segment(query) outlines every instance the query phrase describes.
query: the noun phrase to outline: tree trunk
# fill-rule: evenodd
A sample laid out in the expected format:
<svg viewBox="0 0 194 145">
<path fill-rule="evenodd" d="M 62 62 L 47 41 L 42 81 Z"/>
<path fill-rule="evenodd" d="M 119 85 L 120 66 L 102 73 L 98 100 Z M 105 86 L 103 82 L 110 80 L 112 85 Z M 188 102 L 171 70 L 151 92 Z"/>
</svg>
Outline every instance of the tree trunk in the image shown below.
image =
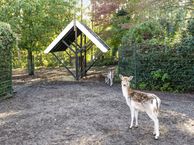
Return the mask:
<svg viewBox="0 0 194 145">
<path fill-rule="evenodd" d="M 31 48 L 29 48 L 28 51 L 28 74 L 30 75 L 34 75 L 34 57 L 33 57 Z"/>
</svg>

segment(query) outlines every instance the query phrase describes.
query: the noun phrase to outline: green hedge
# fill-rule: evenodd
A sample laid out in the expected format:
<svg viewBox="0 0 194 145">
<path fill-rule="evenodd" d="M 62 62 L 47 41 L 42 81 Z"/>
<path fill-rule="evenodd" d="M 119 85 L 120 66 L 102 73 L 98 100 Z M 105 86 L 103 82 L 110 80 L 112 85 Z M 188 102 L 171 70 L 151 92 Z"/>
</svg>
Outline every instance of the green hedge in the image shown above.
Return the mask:
<svg viewBox="0 0 194 145">
<path fill-rule="evenodd" d="M 12 57 L 11 50 L 14 44 L 15 40 L 14 34 L 13 33 L 10 27 L 10 25 L 2 22 L 0 22 L 0 97 L 12 94 Z"/>
<path fill-rule="evenodd" d="M 164 45 L 165 44 L 163 39 L 161 39 L 165 33 L 160 32 L 158 28 L 161 28 L 159 23 L 148 22 L 148 24 L 142 24 L 131 30 L 129 32 L 123 39 L 123 43 L 119 51 L 119 73 L 126 75 L 131 75 L 135 76 L 133 82 L 133 87 L 138 89 L 167 91 L 186 92 L 194 91 L 194 36 L 188 35 L 175 45 L 172 46 Z M 148 37 L 143 36 L 149 36 L 149 40 Z M 154 26 L 152 27 L 152 23 Z"/>
<path fill-rule="evenodd" d="M 128 53 L 128 55 L 126 58 L 126 54 L 121 61 L 119 67 L 119 71 L 120 73 L 124 73 L 126 75 L 131 75 L 135 76 L 134 83 L 136 88 L 143 89 L 153 90 L 168 91 L 177 91 L 181 92 L 186 91 L 193 91 L 194 89 L 194 59 L 193 55 L 185 55 L 185 51 L 179 52 L 179 48 L 165 52 L 161 53 L 157 53 L 159 52 L 153 49 L 158 47 L 149 45 L 150 51 L 145 54 L 139 53 L 136 51 L 131 51 L 131 57 L 129 54 L 130 54 L 129 50 L 124 54 Z M 135 47 L 137 49 L 143 49 L 144 44 L 142 44 Z M 177 51 L 176 53 L 174 52 Z"/>
</svg>

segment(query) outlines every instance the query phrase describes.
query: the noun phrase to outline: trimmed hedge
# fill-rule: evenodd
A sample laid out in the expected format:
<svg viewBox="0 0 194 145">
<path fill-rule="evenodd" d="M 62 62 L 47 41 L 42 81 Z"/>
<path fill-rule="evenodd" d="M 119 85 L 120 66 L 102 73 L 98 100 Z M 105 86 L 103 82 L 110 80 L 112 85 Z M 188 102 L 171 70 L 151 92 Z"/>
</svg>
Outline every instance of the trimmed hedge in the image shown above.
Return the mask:
<svg viewBox="0 0 194 145">
<path fill-rule="evenodd" d="M 185 51 L 179 52 L 179 48 L 176 49 L 176 54 L 174 49 L 166 52 L 160 53 L 159 52 L 153 49 L 158 47 L 156 46 L 149 46 L 150 50 L 150 51 L 145 54 L 139 53 L 136 51 L 131 51 L 131 55 L 129 55 L 130 53 L 128 49 L 126 53 L 124 54 L 128 53 L 128 56 L 122 57 L 125 59 L 120 60 L 120 68 L 119 66 L 120 73 L 123 73 L 127 75 L 134 75 L 135 77 L 134 83 L 136 88 L 143 89 L 153 90 L 168 91 L 177 91 L 181 92 L 186 91 L 193 91 L 194 89 L 194 59 L 193 55 L 185 55 Z M 140 50 L 144 48 L 144 44 L 142 44 L 135 47 L 136 49 Z"/>
<path fill-rule="evenodd" d="M 1 22 L 0 23 L 0 97 L 10 95 L 12 94 L 12 51 L 11 51 L 15 42 L 15 38 L 10 26 L 11 25 Z"/>
</svg>

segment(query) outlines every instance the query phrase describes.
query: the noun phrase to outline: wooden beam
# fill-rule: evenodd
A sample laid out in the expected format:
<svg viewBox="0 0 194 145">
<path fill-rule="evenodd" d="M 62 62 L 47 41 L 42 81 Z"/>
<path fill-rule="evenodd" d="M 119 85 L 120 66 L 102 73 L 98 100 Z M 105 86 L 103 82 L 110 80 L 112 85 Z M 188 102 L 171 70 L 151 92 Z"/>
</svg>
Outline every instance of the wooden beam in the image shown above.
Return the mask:
<svg viewBox="0 0 194 145">
<path fill-rule="evenodd" d="M 79 47 L 80 49 L 79 48 L 78 52 L 82 52 L 80 51 L 87 49 L 85 48 L 90 47 L 94 45 L 92 41 L 88 41 L 88 42 L 84 44 L 86 45 L 81 45 L 74 43 L 71 44 L 75 47 Z"/>
<path fill-rule="evenodd" d="M 77 51 L 80 52 L 86 50 L 88 46 L 93 45 L 91 46 L 95 45 L 91 42 L 93 41 L 89 41 L 88 43 L 81 47 L 82 48 Z"/>
<path fill-rule="evenodd" d="M 98 53 L 96 57 L 91 61 L 87 68 L 86 68 L 81 72 L 82 73 L 80 74 L 85 73 L 93 66 L 100 56 L 104 55 L 103 54 L 101 51 L 100 53 Z"/>
<path fill-rule="evenodd" d="M 92 48 L 94 44 L 92 42 L 89 47 L 88 45 L 88 48 L 85 50 L 87 51 Z"/>
<path fill-rule="evenodd" d="M 63 64 L 63 65 L 74 78 L 77 79 L 73 72 L 60 60 L 55 54 L 55 53 L 52 52 L 52 56 L 53 54 L 57 60 L 62 64 Z"/>
<path fill-rule="evenodd" d="M 81 48 L 81 44 L 80 46 L 76 41 L 71 44 L 75 47 L 77 47 Z"/>
<path fill-rule="evenodd" d="M 69 49 L 75 53 L 76 53 L 71 46 L 67 44 L 63 39 L 62 41 Z"/>
<path fill-rule="evenodd" d="M 84 47 L 87 47 L 94 43 L 92 41 L 89 41 L 86 43 L 86 38 L 85 39 L 84 41 L 85 41 L 85 44 Z M 86 37 L 86 36 L 85 36 Z"/>
<path fill-rule="evenodd" d="M 71 45 L 73 45 L 76 49 L 77 46 L 77 44 L 76 46 L 73 42 Z"/>
<path fill-rule="evenodd" d="M 77 51 L 79 53 L 85 50 L 86 49 L 83 45 L 83 47 Z"/>
<path fill-rule="evenodd" d="M 66 54 L 70 57 L 73 57 L 66 51 L 68 50 L 65 50 Z"/>
</svg>

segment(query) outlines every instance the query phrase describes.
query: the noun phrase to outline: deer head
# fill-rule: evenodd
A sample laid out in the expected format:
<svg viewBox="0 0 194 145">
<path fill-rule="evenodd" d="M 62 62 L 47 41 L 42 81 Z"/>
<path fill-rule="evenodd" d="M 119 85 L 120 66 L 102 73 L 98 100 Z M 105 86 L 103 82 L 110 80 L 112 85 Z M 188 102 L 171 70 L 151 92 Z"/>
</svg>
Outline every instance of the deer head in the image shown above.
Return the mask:
<svg viewBox="0 0 194 145">
<path fill-rule="evenodd" d="M 121 80 L 121 85 L 124 87 L 130 87 L 130 82 L 133 78 L 133 76 L 127 77 L 128 76 L 124 76 L 120 74 L 119 76 Z"/>
</svg>

